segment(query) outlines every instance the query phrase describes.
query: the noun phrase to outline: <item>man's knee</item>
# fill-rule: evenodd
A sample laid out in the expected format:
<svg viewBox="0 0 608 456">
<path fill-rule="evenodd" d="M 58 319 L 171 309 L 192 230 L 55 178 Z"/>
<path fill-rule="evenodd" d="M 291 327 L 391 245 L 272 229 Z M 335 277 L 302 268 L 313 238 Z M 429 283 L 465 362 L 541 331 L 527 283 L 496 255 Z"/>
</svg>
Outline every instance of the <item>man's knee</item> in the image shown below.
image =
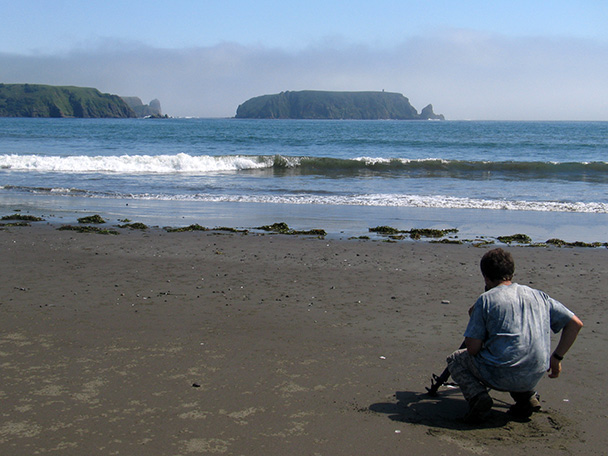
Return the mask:
<svg viewBox="0 0 608 456">
<path fill-rule="evenodd" d="M 465 349 L 459 349 L 454 352 L 447 357 L 447 361 L 449 367 L 450 364 L 457 363 L 462 364 L 463 362 L 463 358 L 467 356 L 469 356 L 467 350 Z"/>
</svg>

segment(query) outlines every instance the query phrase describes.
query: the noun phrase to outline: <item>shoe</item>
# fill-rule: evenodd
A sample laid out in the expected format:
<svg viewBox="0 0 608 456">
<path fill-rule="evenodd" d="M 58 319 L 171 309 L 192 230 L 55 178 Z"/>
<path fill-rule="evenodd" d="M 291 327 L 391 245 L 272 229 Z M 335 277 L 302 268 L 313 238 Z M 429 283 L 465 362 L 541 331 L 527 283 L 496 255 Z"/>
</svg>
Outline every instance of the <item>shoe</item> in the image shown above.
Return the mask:
<svg viewBox="0 0 608 456">
<path fill-rule="evenodd" d="M 535 412 L 540 411 L 541 407 L 538 394 L 534 394 L 527 399 L 518 401 L 510 407 L 509 412 L 511 415 L 517 418 L 528 418 Z"/>
<path fill-rule="evenodd" d="M 493 405 L 493 400 L 487 392 L 483 392 L 472 398 L 469 402 L 470 407 L 468 412 L 464 417 L 465 422 L 472 424 L 478 423 L 482 421 L 483 419 L 491 409 Z"/>
</svg>

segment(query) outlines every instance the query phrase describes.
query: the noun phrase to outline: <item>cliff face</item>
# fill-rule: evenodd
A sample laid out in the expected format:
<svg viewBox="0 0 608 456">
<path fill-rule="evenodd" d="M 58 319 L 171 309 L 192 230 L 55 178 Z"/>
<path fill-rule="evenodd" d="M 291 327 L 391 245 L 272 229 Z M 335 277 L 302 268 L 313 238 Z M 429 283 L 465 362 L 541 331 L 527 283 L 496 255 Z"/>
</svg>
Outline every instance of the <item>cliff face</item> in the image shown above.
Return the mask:
<svg viewBox="0 0 608 456">
<path fill-rule="evenodd" d="M 162 116 L 160 101 L 157 99 L 152 100 L 148 105 L 144 105 L 142 101 L 139 97 L 121 97 L 129 106 L 135 113 L 139 117 L 158 117 Z"/>
<path fill-rule="evenodd" d="M 340 92 L 308 91 L 288 92 L 278 94 L 259 96 L 246 101 L 237 108 L 236 118 L 296 119 L 360 119 L 364 120 L 383 119 L 391 119 L 408 120 L 436 118 L 432 111 L 432 106 L 427 106 L 424 118 L 419 113 L 402 94 L 385 92 Z"/>
<path fill-rule="evenodd" d="M 119 96 L 101 93 L 97 89 L 66 86 L 54 86 L 30 84 L 0 84 L 0 116 L 5 117 L 66 117 L 89 118 L 120 118 L 137 117 L 133 111 Z"/>
</svg>

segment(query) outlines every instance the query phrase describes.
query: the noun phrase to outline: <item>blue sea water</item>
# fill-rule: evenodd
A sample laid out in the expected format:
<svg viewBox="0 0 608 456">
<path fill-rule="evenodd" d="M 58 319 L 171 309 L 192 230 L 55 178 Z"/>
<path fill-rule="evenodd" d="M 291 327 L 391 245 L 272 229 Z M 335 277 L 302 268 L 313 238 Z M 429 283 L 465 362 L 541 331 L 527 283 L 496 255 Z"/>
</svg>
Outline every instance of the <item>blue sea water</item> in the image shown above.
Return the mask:
<svg viewBox="0 0 608 456">
<path fill-rule="evenodd" d="M 18 208 L 49 213 L 97 211 L 118 218 L 129 218 L 161 225 L 196 223 L 209 226 L 229 225 L 245 228 L 284 220 L 297 228 L 319 228 L 356 235 L 364 234 L 368 227 L 387 224 L 402 229 L 417 227 L 456 227 L 466 236 L 500 235 L 526 231 L 540 240 L 545 236 L 569 240 L 608 241 L 608 122 L 333 121 L 210 119 L 22 119 L 4 118 L 0 120 L 0 204 L 6 211 Z"/>
</svg>

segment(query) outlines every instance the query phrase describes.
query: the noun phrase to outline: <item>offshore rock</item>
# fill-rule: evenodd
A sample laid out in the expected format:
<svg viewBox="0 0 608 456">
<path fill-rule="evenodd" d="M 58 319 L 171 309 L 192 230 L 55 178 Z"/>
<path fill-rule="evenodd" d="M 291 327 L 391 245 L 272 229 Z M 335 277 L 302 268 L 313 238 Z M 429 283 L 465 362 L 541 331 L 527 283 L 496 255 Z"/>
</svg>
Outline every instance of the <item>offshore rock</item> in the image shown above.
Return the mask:
<svg viewBox="0 0 608 456">
<path fill-rule="evenodd" d="M 433 107 L 431 103 L 424 108 L 423 109 L 420 114 L 420 119 L 425 120 L 445 120 L 445 117 L 441 114 L 435 114 L 433 111 Z"/>
</svg>

